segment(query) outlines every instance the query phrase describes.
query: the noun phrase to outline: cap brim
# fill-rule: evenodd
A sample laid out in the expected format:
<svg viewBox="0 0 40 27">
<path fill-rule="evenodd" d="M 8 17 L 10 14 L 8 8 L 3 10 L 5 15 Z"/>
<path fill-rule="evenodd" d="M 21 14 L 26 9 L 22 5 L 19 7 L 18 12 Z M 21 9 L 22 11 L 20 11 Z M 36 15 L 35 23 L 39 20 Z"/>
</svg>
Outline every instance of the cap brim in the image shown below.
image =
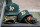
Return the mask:
<svg viewBox="0 0 40 27">
<path fill-rule="evenodd" d="M 18 12 L 6 12 L 5 15 L 18 15 L 20 13 Z"/>
</svg>

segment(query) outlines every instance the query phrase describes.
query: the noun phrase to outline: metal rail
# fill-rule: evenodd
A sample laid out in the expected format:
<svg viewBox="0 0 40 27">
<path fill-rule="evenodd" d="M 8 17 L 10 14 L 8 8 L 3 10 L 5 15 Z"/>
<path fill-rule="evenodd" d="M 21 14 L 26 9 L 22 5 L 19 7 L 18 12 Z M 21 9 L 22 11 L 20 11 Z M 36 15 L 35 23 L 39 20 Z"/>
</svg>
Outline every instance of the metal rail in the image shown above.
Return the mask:
<svg viewBox="0 0 40 27">
<path fill-rule="evenodd" d="M 2 0 L 4 1 L 2 9 L 0 21 L 0 27 L 1 27 L 2 22 L 4 14 L 6 4 L 6 0 Z"/>
</svg>

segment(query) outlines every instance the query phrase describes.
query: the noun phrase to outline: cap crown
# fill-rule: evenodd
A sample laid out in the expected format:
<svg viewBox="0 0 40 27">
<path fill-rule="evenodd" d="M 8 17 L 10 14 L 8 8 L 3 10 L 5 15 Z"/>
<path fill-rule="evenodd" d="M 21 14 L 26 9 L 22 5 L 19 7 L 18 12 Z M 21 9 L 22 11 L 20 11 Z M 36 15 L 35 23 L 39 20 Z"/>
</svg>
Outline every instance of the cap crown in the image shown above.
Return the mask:
<svg viewBox="0 0 40 27">
<path fill-rule="evenodd" d="M 26 10 L 24 10 L 20 12 L 18 16 L 18 21 L 20 22 L 25 16 L 30 15 L 32 15 Z"/>
<path fill-rule="evenodd" d="M 14 2 L 13 4 L 11 0 L 6 0 L 6 4 L 5 11 L 5 15 L 18 15 L 19 13 L 19 6 L 16 4 Z"/>
<path fill-rule="evenodd" d="M 9 3 L 6 7 L 5 10 L 9 12 L 15 12 L 19 10 L 19 6 L 17 4 L 13 3 Z"/>
</svg>

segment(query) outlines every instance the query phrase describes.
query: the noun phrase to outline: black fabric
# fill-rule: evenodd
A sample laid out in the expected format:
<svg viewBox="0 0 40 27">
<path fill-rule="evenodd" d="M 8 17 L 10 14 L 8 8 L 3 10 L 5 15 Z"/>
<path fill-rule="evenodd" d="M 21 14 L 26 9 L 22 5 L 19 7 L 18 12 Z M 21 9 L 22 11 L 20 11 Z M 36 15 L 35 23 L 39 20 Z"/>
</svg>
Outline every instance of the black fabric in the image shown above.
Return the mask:
<svg viewBox="0 0 40 27">
<path fill-rule="evenodd" d="M 30 16 L 32 17 L 31 15 L 28 15 L 23 18 L 20 23 L 27 23 L 27 22 L 30 22 L 28 20 L 25 21 L 25 19 L 27 19 L 28 16 Z M 26 18 L 24 19 L 24 18 Z M 27 22 L 26 22 L 27 21 Z"/>
</svg>

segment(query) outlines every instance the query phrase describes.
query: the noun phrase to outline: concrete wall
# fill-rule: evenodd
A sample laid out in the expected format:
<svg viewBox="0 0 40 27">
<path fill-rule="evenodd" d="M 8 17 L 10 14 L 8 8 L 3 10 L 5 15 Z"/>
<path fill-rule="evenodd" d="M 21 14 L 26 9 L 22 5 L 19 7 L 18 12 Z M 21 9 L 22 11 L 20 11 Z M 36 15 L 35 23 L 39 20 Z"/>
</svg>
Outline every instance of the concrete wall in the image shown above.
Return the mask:
<svg viewBox="0 0 40 27">
<path fill-rule="evenodd" d="M 22 9 L 28 9 L 26 10 L 35 9 L 40 9 L 40 0 L 12 0 L 12 2 L 18 4 L 21 10 Z"/>
</svg>

